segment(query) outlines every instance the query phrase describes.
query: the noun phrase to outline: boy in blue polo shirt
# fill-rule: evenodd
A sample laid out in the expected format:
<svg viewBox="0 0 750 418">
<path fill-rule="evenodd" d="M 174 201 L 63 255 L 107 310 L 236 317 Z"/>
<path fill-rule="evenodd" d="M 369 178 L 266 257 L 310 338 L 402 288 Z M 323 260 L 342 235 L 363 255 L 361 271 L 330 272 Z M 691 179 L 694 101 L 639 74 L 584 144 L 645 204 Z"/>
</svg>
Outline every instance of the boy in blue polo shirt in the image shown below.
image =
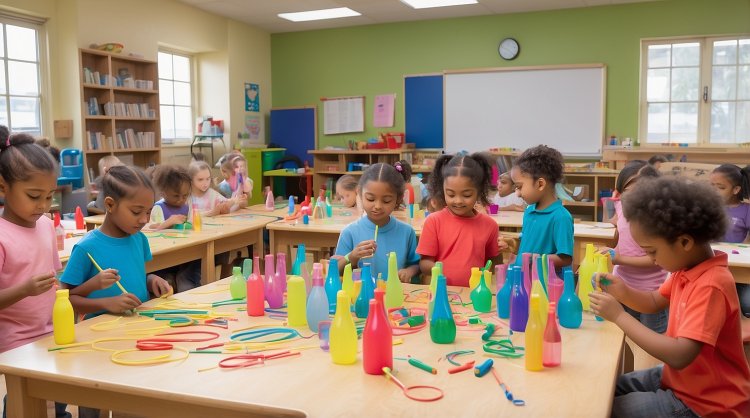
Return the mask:
<svg viewBox="0 0 750 418">
<path fill-rule="evenodd" d="M 573 241 L 573 218 L 556 195 L 555 185 L 563 179 L 563 158 L 559 151 L 544 145 L 540 145 L 523 151 L 510 172 L 518 194 L 529 206 L 525 209 L 518 254 L 528 253 L 547 254 L 557 269 L 571 265 L 574 246 Z M 517 257 L 517 263 L 521 263 L 521 257 Z"/>
</svg>

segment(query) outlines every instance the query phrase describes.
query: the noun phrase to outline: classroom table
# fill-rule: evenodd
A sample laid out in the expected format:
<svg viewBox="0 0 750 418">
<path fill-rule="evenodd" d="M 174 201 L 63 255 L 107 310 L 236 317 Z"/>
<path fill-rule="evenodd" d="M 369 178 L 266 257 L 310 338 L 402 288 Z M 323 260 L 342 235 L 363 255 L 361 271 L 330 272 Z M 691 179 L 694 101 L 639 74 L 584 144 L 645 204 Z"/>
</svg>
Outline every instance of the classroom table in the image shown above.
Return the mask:
<svg viewBox="0 0 750 418">
<path fill-rule="evenodd" d="M 312 338 L 292 341 L 274 352 L 295 347 L 310 347 L 297 356 L 267 361 L 265 365 L 248 368 L 199 370 L 216 366 L 225 354 L 191 354 L 183 361 L 147 366 L 125 366 L 111 363 L 109 352 L 91 351 L 64 353 L 46 351 L 54 344 L 51 336 L 0 354 L 0 372 L 5 373 L 8 392 L 9 418 L 40 418 L 47 415 L 44 398 L 150 417 L 163 418 L 277 416 L 287 417 L 402 416 L 417 417 L 502 416 L 511 417 L 550 416 L 604 417 L 609 415 L 623 350 L 624 334 L 613 323 L 597 321 L 585 312 L 582 328 L 574 330 L 562 329 L 562 366 L 537 372 L 525 371 L 523 358 L 507 359 L 493 356 L 495 367 L 516 398 L 526 401 L 525 407 L 515 406 L 508 401 L 491 374 L 477 379 L 471 370 L 456 374 L 448 374 L 447 353 L 459 350 L 474 350 L 475 354 L 456 357 L 460 363 L 476 360 L 478 365 L 490 356 L 482 351 L 481 331 L 459 327 L 455 343 L 442 345 L 432 343 L 426 328 L 414 334 L 393 337 L 404 341 L 392 347 L 395 358 L 412 356 L 436 368 L 437 376 L 411 366 L 405 361 L 394 359 L 395 374 L 405 385 L 432 385 L 443 389 L 444 398 L 435 402 L 423 403 L 407 399 L 396 385 L 381 376 L 364 374 L 362 367 L 361 340 L 357 363 L 348 366 L 332 364 L 329 353 L 321 351 L 317 337 L 306 327 L 297 328 L 301 334 Z M 215 331 L 226 341 L 231 331 L 262 324 L 274 327 L 283 324 L 268 317 L 250 318 L 240 311 L 236 321 L 229 321 L 229 330 L 206 326 L 171 329 L 166 331 Z M 174 296 L 186 302 L 210 302 L 229 298 L 227 279 Z M 114 319 L 109 314 L 76 324 L 77 341 L 126 335 L 124 328 L 95 332 L 90 325 Z M 106 347 L 114 349 L 133 348 L 134 341 L 106 343 Z M 191 350 L 217 341 L 174 344 Z M 131 330 L 152 327 L 154 323 L 150 321 L 126 327 Z M 130 359 L 156 356 L 161 352 L 138 352 Z M 516 345 L 524 345 L 523 333 L 516 333 L 511 337 Z M 236 306 L 223 306 L 216 311 L 236 313 Z M 128 324 L 143 318 L 125 316 L 120 323 Z M 464 302 L 469 299 L 469 291 L 457 289 Z M 425 289 L 407 284 L 405 291 Z M 151 300 L 144 306 L 155 306 L 160 300 Z M 503 325 L 496 335 L 507 334 Z M 407 306 L 426 306 L 422 303 L 408 303 Z M 494 322 L 492 314 L 487 314 L 486 321 Z"/>
<path fill-rule="evenodd" d="M 711 246 L 715 250 L 723 251 L 728 254 L 729 269 L 737 283 L 750 284 L 750 245 L 733 243 L 716 243 Z"/>
</svg>

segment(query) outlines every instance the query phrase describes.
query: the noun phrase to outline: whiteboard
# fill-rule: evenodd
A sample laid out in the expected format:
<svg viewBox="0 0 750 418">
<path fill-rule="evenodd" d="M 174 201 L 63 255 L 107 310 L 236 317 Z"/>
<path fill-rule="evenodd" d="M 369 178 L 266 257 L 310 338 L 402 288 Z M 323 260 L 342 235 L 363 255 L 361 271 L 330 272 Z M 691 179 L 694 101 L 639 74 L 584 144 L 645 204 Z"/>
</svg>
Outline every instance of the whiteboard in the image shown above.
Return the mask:
<svg viewBox="0 0 750 418">
<path fill-rule="evenodd" d="M 364 132 L 364 96 L 359 97 L 352 97 L 330 98 L 324 99 L 324 134 L 328 135 L 333 134 L 356 132 Z"/>
<path fill-rule="evenodd" d="M 606 94 L 606 67 L 602 64 L 595 65 L 507 68 L 476 71 L 445 72 L 444 80 L 445 98 L 445 152 L 465 150 L 472 152 L 501 147 L 511 147 L 523 150 L 539 144 L 544 144 L 557 149 L 565 155 L 588 156 L 600 155 L 604 138 L 604 125 Z"/>
</svg>

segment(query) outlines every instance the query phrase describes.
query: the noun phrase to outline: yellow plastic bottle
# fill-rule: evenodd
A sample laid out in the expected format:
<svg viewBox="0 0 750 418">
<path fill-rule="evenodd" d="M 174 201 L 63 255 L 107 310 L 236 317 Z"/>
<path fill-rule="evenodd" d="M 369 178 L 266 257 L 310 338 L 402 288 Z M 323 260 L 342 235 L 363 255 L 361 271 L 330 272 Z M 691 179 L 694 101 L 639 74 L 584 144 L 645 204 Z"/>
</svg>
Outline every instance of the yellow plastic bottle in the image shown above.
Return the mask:
<svg viewBox="0 0 750 418">
<path fill-rule="evenodd" d="M 193 230 L 197 232 L 201 232 L 202 226 L 202 222 L 200 213 L 196 206 L 197 205 L 193 205 L 192 210 L 192 218 Z"/>
<path fill-rule="evenodd" d="M 596 265 L 594 245 L 589 243 L 586 246 L 585 256 L 579 267 L 578 288 L 578 296 L 582 303 L 583 310 L 590 310 L 590 306 L 589 293 L 593 292 L 593 287 L 591 284 L 592 275 L 596 272 L 597 263 Z"/>
<path fill-rule="evenodd" d="M 482 278 L 482 275 L 479 267 L 472 267 L 471 270 L 470 280 L 469 285 L 469 289 L 472 290 L 479 284 L 479 280 L 483 279 Z"/>
<path fill-rule="evenodd" d="M 75 343 L 74 315 L 74 311 L 69 299 L 69 289 L 61 289 L 56 291 L 56 298 L 53 307 L 53 332 L 55 344 L 60 345 Z"/>
<path fill-rule="evenodd" d="M 525 369 L 531 371 L 538 371 L 543 369 L 543 339 L 544 327 L 542 323 L 539 307 L 540 303 L 539 296 L 532 293 L 530 300 L 529 316 L 525 332 Z"/>
<path fill-rule="evenodd" d="M 334 364 L 348 365 L 356 363 L 357 355 L 357 333 L 351 313 L 350 308 L 349 297 L 343 290 L 339 290 L 337 294 L 337 304 L 336 311 L 333 322 L 330 329 L 329 342 L 331 357 Z"/>
<path fill-rule="evenodd" d="M 352 269 L 352 265 L 349 263 L 347 263 L 344 268 L 342 279 L 342 290 L 345 291 L 350 299 L 351 303 L 354 303 L 356 300 L 356 295 L 355 295 Z"/>
<path fill-rule="evenodd" d="M 298 327 L 307 325 L 306 312 L 306 289 L 304 279 L 298 276 L 289 276 L 287 283 L 287 295 L 288 317 L 288 325 L 292 327 Z"/>
<path fill-rule="evenodd" d="M 532 280 L 531 296 L 536 295 L 539 300 L 539 307 L 538 312 L 540 316 L 542 323 L 542 330 L 546 325 L 549 304 L 547 296 L 541 284 L 540 280 Z"/>
</svg>

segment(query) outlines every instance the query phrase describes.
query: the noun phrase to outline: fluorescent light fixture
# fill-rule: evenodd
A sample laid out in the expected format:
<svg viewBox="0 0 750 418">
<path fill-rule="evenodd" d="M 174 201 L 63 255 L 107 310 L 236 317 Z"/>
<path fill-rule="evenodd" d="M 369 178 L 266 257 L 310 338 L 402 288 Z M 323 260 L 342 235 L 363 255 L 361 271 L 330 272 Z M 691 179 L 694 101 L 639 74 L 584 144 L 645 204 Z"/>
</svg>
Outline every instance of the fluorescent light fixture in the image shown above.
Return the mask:
<svg viewBox="0 0 750 418">
<path fill-rule="evenodd" d="M 439 7 L 454 6 L 463 5 L 474 4 L 478 3 L 478 0 L 399 0 L 402 2 L 415 9 L 432 8 Z"/>
<path fill-rule="evenodd" d="M 309 21 L 358 16 L 361 16 L 361 14 L 353 10 L 346 7 L 339 8 L 325 9 L 301 12 L 287 13 L 281 13 L 277 15 L 280 17 L 295 22 Z"/>
</svg>

